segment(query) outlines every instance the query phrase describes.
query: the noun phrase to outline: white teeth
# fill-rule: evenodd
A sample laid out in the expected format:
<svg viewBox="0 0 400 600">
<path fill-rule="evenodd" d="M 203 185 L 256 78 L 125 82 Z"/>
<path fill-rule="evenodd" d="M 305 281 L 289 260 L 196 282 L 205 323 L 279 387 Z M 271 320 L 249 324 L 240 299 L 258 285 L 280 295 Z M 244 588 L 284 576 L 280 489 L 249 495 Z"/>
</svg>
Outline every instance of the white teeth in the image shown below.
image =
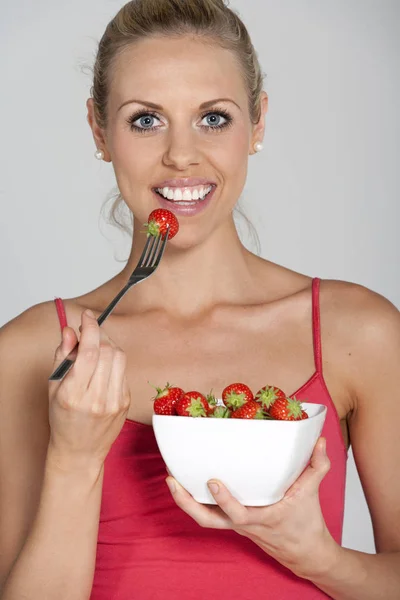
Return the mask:
<svg viewBox="0 0 400 600">
<path fill-rule="evenodd" d="M 194 201 L 203 200 L 207 194 L 211 191 L 213 186 L 209 185 L 210 186 L 200 186 L 196 188 L 171 188 L 167 187 L 161 188 L 157 188 L 156 191 L 165 198 L 172 201 L 186 204 Z"/>
</svg>

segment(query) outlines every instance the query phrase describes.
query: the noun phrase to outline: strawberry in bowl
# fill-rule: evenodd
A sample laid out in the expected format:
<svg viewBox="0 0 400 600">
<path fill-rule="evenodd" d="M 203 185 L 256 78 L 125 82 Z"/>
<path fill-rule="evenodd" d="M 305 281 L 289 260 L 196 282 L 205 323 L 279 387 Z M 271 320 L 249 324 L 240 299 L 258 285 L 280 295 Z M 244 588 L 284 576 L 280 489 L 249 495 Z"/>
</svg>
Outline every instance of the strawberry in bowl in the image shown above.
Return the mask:
<svg viewBox="0 0 400 600">
<path fill-rule="evenodd" d="M 197 391 L 184 394 L 176 404 L 177 415 L 153 414 L 153 429 L 160 452 L 169 471 L 184 488 L 200 503 L 216 504 L 208 489 L 207 482 L 211 479 L 220 479 L 243 506 L 265 506 L 279 501 L 305 468 L 323 428 L 327 410 L 325 405 L 303 402 L 286 396 L 274 386 L 266 386 L 254 395 L 248 385 L 235 383 L 226 387 L 218 400 L 211 394 L 206 395 Z"/>
<path fill-rule="evenodd" d="M 172 416 L 177 414 L 176 408 L 176 404 L 184 394 L 183 389 L 170 385 L 168 382 L 164 388 L 160 388 L 156 387 L 157 394 L 153 400 L 154 402 L 154 410 L 155 414 L 166 415 Z"/>
</svg>

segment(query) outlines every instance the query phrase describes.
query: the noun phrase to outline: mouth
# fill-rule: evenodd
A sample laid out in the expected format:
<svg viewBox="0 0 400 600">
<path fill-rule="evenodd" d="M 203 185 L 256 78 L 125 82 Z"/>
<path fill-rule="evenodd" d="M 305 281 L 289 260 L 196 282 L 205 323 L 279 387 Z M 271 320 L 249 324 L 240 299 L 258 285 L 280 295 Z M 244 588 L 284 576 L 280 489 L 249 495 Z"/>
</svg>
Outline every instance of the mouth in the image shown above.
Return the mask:
<svg viewBox="0 0 400 600">
<path fill-rule="evenodd" d="M 174 180 L 165 181 L 152 188 L 152 192 L 157 199 L 160 206 L 169 210 L 179 217 L 195 217 L 206 210 L 212 201 L 217 185 L 209 180 L 197 178 Z"/>
<path fill-rule="evenodd" d="M 178 187 L 166 186 L 153 188 L 153 191 L 164 200 L 178 206 L 187 207 L 195 206 L 196 204 L 204 202 L 212 193 L 216 187 L 216 184 L 209 183 L 209 184 L 193 186 Z"/>
</svg>

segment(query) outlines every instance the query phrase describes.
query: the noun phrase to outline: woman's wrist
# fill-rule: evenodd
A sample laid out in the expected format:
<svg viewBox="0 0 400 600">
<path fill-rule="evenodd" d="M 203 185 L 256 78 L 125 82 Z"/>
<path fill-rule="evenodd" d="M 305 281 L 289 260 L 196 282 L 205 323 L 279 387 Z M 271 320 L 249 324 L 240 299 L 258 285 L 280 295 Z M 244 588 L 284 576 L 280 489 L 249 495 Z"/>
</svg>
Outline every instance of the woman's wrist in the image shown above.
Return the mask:
<svg viewBox="0 0 400 600">
<path fill-rule="evenodd" d="M 60 453 L 50 446 L 49 446 L 46 457 L 45 470 L 46 474 L 79 477 L 83 478 L 94 483 L 96 481 L 102 476 L 104 468 L 104 463 L 96 459 L 83 456 L 70 454 L 66 455 Z"/>
<path fill-rule="evenodd" d="M 335 569 L 342 559 L 345 550 L 334 540 L 328 530 L 326 530 L 318 543 L 313 543 L 311 550 L 303 554 L 302 560 L 298 562 L 292 570 L 297 576 L 314 582 L 325 577 Z"/>
</svg>

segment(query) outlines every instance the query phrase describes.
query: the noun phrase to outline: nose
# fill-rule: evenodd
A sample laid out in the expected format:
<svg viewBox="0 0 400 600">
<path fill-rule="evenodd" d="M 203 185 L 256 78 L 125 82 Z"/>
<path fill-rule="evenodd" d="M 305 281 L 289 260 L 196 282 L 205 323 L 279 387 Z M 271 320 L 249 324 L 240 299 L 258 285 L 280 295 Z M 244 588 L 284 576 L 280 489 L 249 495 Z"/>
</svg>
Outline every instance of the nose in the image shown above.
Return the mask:
<svg viewBox="0 0 400 600">
<path fill-rule="evenodd" d="M 198 165 L 200 161 L 200 154 L 196 143 L 195 136 L 192 132 L 184 131 L 181 129 L 170 130 L 167 140 L 165 152 L 163 157 L 163 161 L 166 166 L 174 168 L 178 170 L 183 171 L 192 165 Z"/>
</svg>

